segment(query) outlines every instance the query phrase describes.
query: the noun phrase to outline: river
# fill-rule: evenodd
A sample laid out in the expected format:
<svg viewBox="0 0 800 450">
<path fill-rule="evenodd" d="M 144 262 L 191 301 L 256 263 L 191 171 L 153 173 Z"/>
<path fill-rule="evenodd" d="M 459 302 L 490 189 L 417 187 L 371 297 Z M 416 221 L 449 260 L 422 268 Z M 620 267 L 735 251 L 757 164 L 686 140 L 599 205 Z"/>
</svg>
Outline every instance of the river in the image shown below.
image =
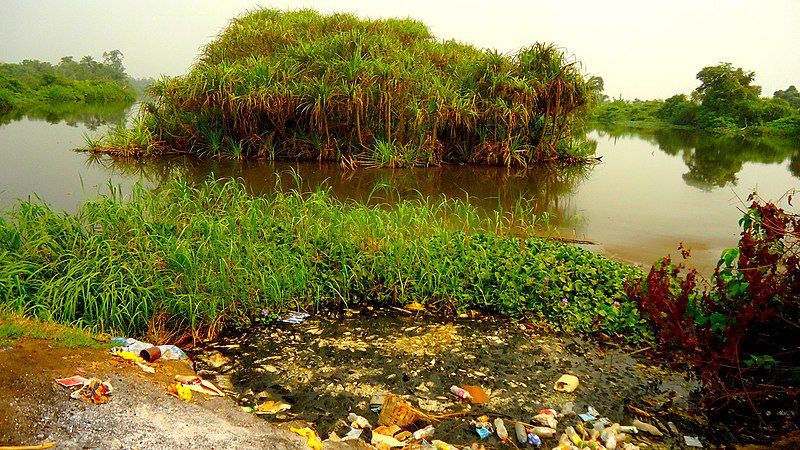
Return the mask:
<svg viewBox="0 0 800 450">
<path fill-rule="evenodd" d="M 288 173 L 298 172 L 306 189 L 325 184 L 339 197 L 360 200 L 418 195 L 460 197 L 490 211 L 499 207 L 513 207 L 520 199 L 549 225 L 543 232 L 561 237 L 593 241 L 589 247 L 618 260 L 646 267 L 666 253 L 677 257 L 679 242 L 692 250 L 691 265 L 708 275 L 722 250 L 737 243 L 738 223 L 749 194 L 755 190 L 765 199 L 777 199 L 800 185 L 800 144 L 776 139 L 721 138 L 685 131 L 646 132 L 632 129 L 594 129 L 587 136 L 597 142 L 596 154 L 603 161 L 588 168 L 540 167 L 522 171 L 496 167 L 458 166 L 412 169 L 362 169 L 346 172 L 331 164 L 286 162 L 218 160 L 175 157 L 145 160 L 117 159 L 72 151 L 83 144 L 83 133 L 100 134 L 106 125 L 125 119 L 127 111 L 116 107 L 82 111 L 52 112 L 0 119 L 0 208 L 7 208 L 18 200 L 38 196 L 56 208 L 72 212 L 86 199 L 108 192 L 110 184 L 127 192 L 138 180 L 152 188 L 177 175 L 199 181 L 212 173 L 218 177 L 241 177 L 255 194 L 274 189 L 277 174 L 283 174 L 283 186 L 292 186 Z"/>
</svg>

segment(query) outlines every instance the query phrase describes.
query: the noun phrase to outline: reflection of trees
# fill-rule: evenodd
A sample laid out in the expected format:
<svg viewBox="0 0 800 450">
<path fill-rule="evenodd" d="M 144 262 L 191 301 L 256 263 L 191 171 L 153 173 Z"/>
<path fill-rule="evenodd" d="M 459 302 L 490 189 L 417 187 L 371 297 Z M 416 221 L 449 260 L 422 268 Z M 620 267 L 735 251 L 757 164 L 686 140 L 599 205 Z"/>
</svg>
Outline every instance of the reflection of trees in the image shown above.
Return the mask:
<svg viewBox="0 0 800 450">
<path fill-rule="evenodd" d="M 419 169 L 361 169 L 344 172 L 338 165 L 328 163 L 255 160 L 202 159 L 188 156 L 149 158 L 126 158 L 92 155 L 87 164 L 97 164 L 114 173 L 141 178 L 156 186 L 178 177 L 197 183 L 212 174 L 217 178 L 241 178 L 253 193 L 268 193 L 279 185 L 286 189 L 297 188 L 292 173 L 298 174 L 302 182 L 301 189 L 305 191 L 315 190 L 321 186 L 328 188 L 337 198 L 376 203 L 392 203 L 404 198 L 412 198 L 416 196 L 458 198 L 465 200 L 489 214 L 499 210 L 510 211 L 522 204 L 528 214 L 547 215 L 552 226 L 564 225 L 577 216 L 569 201 L 570 195 L 591 170 L 589 166 L 572 165 L 564 166 L 558 165 L 536 166 L 527 170 L 480 166 L 448 166 Z"/>
<path fill-rule="evenodd" d="M 24 110 L 13 110 L 0 115 L 0 125 L 5 125 L 26 118 L 36 120 L 43 120 L 49 123 L 54 124 L 63 122 L 69 126 L 83 125 L 92 131 L 106 124 L 118 123 L 125 120 L 132 103 L 92 104 L 57 103 L 40 105 Z"/>
<path fill-rule="evenodd" d="M 744 163 L 751 162 L 771 164 L 780 163 L 791 157 L 790 169 L 795 176 L 800 176 L 800 149 L 796 144 L 787 139 L 768 137 L 747 138 L 736 136 L 718 136 L 696 131 L 663 129 L 655 130 L 642 130 L 614 126 L 597 130 L 613 138 L 622 137 L 634 137 L 643 139 L 656 145 L 665 153 L 681 157 L 689 170 L 682 177 L 688 184 L 705 190 L 737 183 L 737 173 L 741 170 Z"/>
</svg>

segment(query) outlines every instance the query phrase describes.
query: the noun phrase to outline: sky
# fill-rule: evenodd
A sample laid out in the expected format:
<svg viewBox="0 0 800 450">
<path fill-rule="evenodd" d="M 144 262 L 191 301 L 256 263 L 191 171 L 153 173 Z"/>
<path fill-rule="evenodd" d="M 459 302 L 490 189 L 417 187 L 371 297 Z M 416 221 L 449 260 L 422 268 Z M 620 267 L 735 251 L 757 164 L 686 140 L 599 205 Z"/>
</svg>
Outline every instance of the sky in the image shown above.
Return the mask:
<svg viewBox="0 0 800 450">
<path fill-rule="evenodd" d="M 763 96 L 793 84 L 800 87 L 800 0 L 580 0 L 475 1 L 425 0 L 326 0 L 322 1 L 162 0 L 119 1 L 115 0 L 50 1 L 36 0 L 0 0 L 0 61 L 11 62 L 34 59 L 56 62 L 65 54 L 79 58 L 88 54 L 99 60 L 104 51 L 115 49 L 122 51 L 127 72 L 134 77 L 186 74 L 204 45 L 214 38 L 232 18 L 258 6 L 281 9 L 313 8 L 323 12 L 349 12 L 364 17 L 410 17 L 426 23 L 438 39 L 452 39 L 509 53 L 535 42 L 552 42 L 580 60 L 586 73 L 604 78 L 606 95 L 631 99 L 666 98 L 677 93 L 689 93 L 699 84 L 695 77 L 699 69 L 725 61 L 756 73 L 755 83 L 763 87 Z"/>
</svg>

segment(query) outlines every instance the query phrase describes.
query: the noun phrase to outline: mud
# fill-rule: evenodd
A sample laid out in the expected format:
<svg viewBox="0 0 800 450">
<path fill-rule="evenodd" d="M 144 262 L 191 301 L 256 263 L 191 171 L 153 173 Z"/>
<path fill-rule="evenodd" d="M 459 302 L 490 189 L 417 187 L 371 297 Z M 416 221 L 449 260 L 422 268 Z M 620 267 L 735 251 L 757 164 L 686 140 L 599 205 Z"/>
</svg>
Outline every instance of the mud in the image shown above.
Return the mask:
<svg viewBox="0 0 800 450">
<path fill-rule="evenodd" d="M 288 402 L 292 409 L 263 417 L 274 423 L 299 420 L 313 423 L 323 437 L 334 431 L 340 436 L 347 432 L 346 416 L 352 411 L 375 423 L 377 415 L 369 410 L 370 397 L 380 393 L 398 393 L 429 414 L 441 414 L 469 410 L 466 416 L 437 421 L 435 438 L 457 445 L 468 445 L 478 439 L 468 420 L 484 413 L 529 422 L 541 407 L 562 411 L 572 403 L 575 413 L 584 413 L 590 405 L 614 422 L 629 424 L 634 417 L 625 409 L 628 404 L 655 414 L 663 424 L 674 421 L 681 433 L 650 441 L 651 448 L 682 446 L 682 434 L 703 435 L 703 429 L 692 412 L 691 392 L 700 386 L 689 375 L 664 369 L 621 349 L 605 349 L 580 338 L 538 334 L 519 323 L 506 319 L 487 317 L 446 320 L 421 314 L 348 310 L 340 314 L 313 317 L 298 325 L 276 323 L 224 338 L 195 355 L 198 372 L 218 383 L 243 405 L 254 405 L 267 399 Z M 480 385 L 491 397 L 487 405 L 466 405 L 449 393 L 450 385 Z M 553 384 L 564 372 L 578 376 L 581 384 L 573 394 L 554 391 Z M 580 421 L 574 417 L 560 422 L 559 431 Z M 483 442 L 488 445 L 499 444 L 492 436 Z"/>
</svg>

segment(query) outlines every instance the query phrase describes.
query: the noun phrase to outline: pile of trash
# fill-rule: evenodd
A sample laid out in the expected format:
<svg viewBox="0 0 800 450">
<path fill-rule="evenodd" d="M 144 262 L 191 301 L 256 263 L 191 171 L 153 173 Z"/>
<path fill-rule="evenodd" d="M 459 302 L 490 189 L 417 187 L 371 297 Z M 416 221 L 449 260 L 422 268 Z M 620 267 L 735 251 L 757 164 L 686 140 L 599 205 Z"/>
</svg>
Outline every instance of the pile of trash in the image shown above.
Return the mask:
<svg viewBox="0 0 800 450">
<path fill-rule="evenodd" d="M 366 417 L 351 412 L 348 416 L 349 430 L 342 437 L 333 431 L 325 441 L 321 441 L 313 430 L 307 427 L 291 429 L 308 438 L 309 447 L 317 450 L 329 442 L 339 442 L 360 440 L 380 450 L 396 448 L 450 450 L 466 449 L 475 450 L 484 450 L 485 446 L 481 442 L 493 435 L 502 443 L 514 448 L 529 446 L 557 450 L 638 450 L 642 448 L 652 448 L 669 433 L 676 439 L 680 433 L 671 421 L 665 426 L 656 418 L 645 411 L 631 406 L 631 413 L 646 417 L 653 423 L 635 419 L 628 425 L 613 423 L 590 405 L 584 413 L 575 412 L 570 403 L 560 412 L 553 409 L 541 409 L 529 420 L 521 420 L 495 414 L 486 414 L 473 410 L 472 405 L 486 403 L 485 394 L 481 388 L 476 386 L 451 386 L 450 391 L 457 401 L 464 403 L 463 411 L 438 415 L 428 414 L 416 408 L 400 396 L 392 394 L 378 395 L 370 400 L 370 410 L 378 415 L 376 428 Z M 460 416 L 474 428 L 476 435 L 475 441 L 468 445 L 457 446 L 436 438 L 437 430 L 434 424 L 440 419 Z M 574 391 L 578 384 L 577 378 L 571 375 L 565 375 L 555 383 L 554 389 L 569 392 Z M 682 443 L 689 447 L 703 448 L 699 438 L 692 436 L 682 436 Z"/>
<path fill-rule="evenodd" d="M 191 368 L 192 364 L 184 351 L 175 345 L 165 345 L 157 346 L 131 338 L 116 337 L 111 341 L 114 346 L 110 351 L 113 356 L 133 363 L 143 371 L 151 374 L 156 372 L 156 360 L 174 360 L 186 362 Z M 77 375 L 68 378 L 56 379 L 57 384 L 66 388 L 78 388 L 71 393 L 71 397 L 75 399 L 82 399 L 94 404 L 100 404 L 107 403 L 111 398 L 114 389 L 109 380 L 103 381 L 96 378 L 87 378 Z M 166 389 L 168 393 L 184 401 L 192 401 L 192 391 L 211 396 L 226 396 L 223 392 L 212 383 L 195 375 L 175 375 L 173 384 L 168 385 Z"/>
</svg>

